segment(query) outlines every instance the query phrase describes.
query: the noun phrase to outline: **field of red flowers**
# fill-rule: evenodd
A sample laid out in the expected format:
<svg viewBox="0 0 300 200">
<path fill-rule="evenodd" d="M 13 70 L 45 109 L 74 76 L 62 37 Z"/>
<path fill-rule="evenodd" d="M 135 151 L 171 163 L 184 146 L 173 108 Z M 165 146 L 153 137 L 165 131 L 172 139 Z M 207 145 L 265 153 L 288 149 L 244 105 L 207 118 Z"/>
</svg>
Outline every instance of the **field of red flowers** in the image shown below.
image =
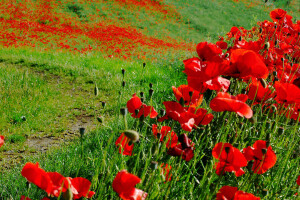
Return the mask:
<svg viewBox="0 0 300 200">
<path fill-rule="evenodd" d="M 283 9 L 275 9 L 270 12 L 271 21 L 265 20 L 248 30 L 242 27 L 235 26 L 215 43 L 204 41 L 197 44 L 195 50 L 197 56 L 183 60 L 185 83 L 172 88 L 174 96 L 170 97 L 164 93 L 158 96 L 152 83 L 133 94 L 124 107 L 120 106 L 120 115 L 112 126 L 104 129 L 100 136 L 86 137 L 82 128 L 79 144 L 73 148 L 80 153 L 70 153 L 70 147 L 66 154 L 58 152 L 64 161 L 55 164 L 61 166 L 59 170 L 53 170 L 56 166 L 49 167 L 45 170 L 38 163 L 28 162 L 22 167 L 21 174 L 24 182 L 19 183 L 21 189 L 17 197 L 26 200 L 33 198 L 46 200 L 61 198 L 68 200 L 81 198 L 114 199 L 118 197 L 125 200 L 163 199 L 207 199 L 228 200 L 299 199 L 300 174 L 299 170 L 300 118 L 300 21 L 293 21 L 292 17 Z M 150 52 L 159 54 L 169 50 L 178 50 L 193 51 L 192 45 L 169 40 L 168 42 L 145 35 L 133 28 L 117 26 L 100 20 L 96 23 L 84 23 L 70 16 L 62 18 L 55 8 L 60 6 L 59 1 L 41 0 L 25 6 L 19 3 L 1 4 L 2 8 L 9 11 L 1 14 L 1 27 L 2 45 L 8 47 L 32 47 L 45 50 L 73 51 L 79 53 L 87 53 L 94 51 L 127 59 L 141 58 Z M 177 14 L 172 7 L 164 6 L 162 1 L 119 0 L 115 2 L 123 6 L 130 4 L 133 8 L 142 7 L 151 12 L 159 12 L 163 15 L 170 12 Z M 122 92 L 126 91 L 126 70 L 122 68 Z M 32 10 L 41 10 L 41 5 L 49 11 L 38 14 Z M 0 135 L 0 148 L 5 142 L 5 138 Z M 71 8 L 81 15 L 77 6 Z M 96 84 L 94 94 L 98 96 L 98 89 Z M 30 183 L 37 186 L 32 190 Z M 8 186 L 3 193 L 7 196 Z"/>
<path fill-rule="evenodd" d="M 85 53 L 92 52 L 99 52 L 107 56 L 112 56 L 125 58 L 145 58 L 149 53 L 162 54 L 167 51 L 170 52 L 183 51 L 192 51 L 193 44 L 180 43 L 171 38 L 167 41 L 148 36 L 128 24 L 115 24 L 113 20 L 108 20 L 104 17 L 99 17 L 99 9 L 96 8 L 91 12 L 87 9 L 88 15 L 81 14 L 81 10 L 85 9 L 85 4 L 92 3 L 96 6 L 101 6 L 101 2 L 87 1 L 79 1 L 76 4 L 71 1 L 63 1 L 40 0 L 36 1 L 27 1 L 25 4 L 17 1 L 2 1 L 0 7 L 0 22 L 1 26 L 0 35 L 0 44 L 5 47 L 28 47 L 43 51 L 55 50 Z M 117 1 L 113 3 L 123 6 L 128 4 L 129 9 L 134 11 L 139 7 L 145 7 L 146 11 L 162 13 L 165 17 L 168 12 L 173 13 L 169 16 L 175 15 L 177 13 L 155 1 Z M 59 9 L 70 9 L 69 13 L 63 12 Z"/>
</svg>

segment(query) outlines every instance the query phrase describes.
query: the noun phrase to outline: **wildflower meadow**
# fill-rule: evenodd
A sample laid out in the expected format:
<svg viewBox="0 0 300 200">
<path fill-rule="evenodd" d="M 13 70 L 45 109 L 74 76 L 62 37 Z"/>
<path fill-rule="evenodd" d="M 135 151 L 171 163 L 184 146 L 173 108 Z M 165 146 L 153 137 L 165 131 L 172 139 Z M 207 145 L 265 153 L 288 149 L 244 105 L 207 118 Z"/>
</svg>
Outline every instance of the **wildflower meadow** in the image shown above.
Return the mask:
<svg viewBox="0 0 300 200">
<path fill-rule="evenodd" d="M 251 200 L 300 199 L 300 189 L 300 5 L 298 1 L 267 1 L 229 0 L 225 1 L 133 0 L 0 0 L 0 107 L 2 111 L 0 126 L 0 199 L 40 200 L 105 199 L 146 200 L 150 199 Z"/>
</svg>

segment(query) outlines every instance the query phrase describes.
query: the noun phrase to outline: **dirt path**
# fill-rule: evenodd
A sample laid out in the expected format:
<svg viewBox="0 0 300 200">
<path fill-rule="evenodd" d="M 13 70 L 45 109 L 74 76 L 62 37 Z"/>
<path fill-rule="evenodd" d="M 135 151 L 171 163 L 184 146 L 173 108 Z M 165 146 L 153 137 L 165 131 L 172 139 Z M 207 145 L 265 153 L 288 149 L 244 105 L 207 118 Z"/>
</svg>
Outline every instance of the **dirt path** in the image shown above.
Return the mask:
<svg viewBox="0 0 300 200">
<path fill-rule="evenodd" d="M 95 112 L 91 112 L 91 108 L 86 110 L 73 106 L 67 108 L 71 115 L 63 116 L 55 116 L 56 121 L 53 123 L 58 123 L 62 120 L 67 121 L 66 128 L 62 131 L 57 128 L 52 132 L 29 135 L 26 140 L 22 145 L 24 145 L 25 149 L 17 149 L 11 148 L 7 150 L 0 152 L 0 171 L 7 169 L 10 169 L 30 155 L 36 155 L 40 153 L 44 153 L 51 149 L 60 147 L 63 143 L 65 144 L 80 136 L 79 132 L 79 128 L 85 127 L 87 132 L 97 129 L 95 128 L 101 124 L 95 119 L 94 113 L 98 113 L 101 108 L 101 101 L 93 102 L 89 101 L 83 102 L 83 99 L 91 99 L 95 98 L 93 92 L 94 86 L 93 82 L 89 81 L 88 82 L 78 79 L 75 80 L 70 77 L 64 77 L 52 74 L 36 66 L 23 66 L 22 63 L 12 65 L 21 69 L 25 69 L 30 73 L 37 75 L 47 82 L 51 87 L 55 88 L 67 98 L 75 99 L 83 103 L 85 107 L 89 108 L 93 107 Z M 6 64 L 7 61 L 3 60 L 0 62 Z M 11 63 L 7 64 L 11 66 Z"/>
</svg>

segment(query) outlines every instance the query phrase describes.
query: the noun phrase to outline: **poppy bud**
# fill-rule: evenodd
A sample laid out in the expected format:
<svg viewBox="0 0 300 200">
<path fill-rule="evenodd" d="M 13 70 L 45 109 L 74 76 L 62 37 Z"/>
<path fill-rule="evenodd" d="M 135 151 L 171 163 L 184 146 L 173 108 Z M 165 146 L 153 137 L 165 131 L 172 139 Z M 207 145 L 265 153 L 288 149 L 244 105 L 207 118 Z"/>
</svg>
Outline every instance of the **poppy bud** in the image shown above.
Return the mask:
<svg viewBox="0 0 300 200">
<path fill-rule="evenodd" d="M 274 28 L 277 29 L 277 24 L 275 24 Z"/>
<path fill-rule="evenodd" d="M 230 151 L 230 147 L 225 147 L 225 152 L 228 154 Z"/>
<path fill-rule="evenodd" d="M 104 109 L 106 105 L 106 102 L 104 101 L 101 102 L 103 109 Z"/>
<path fill-rule="evenodd" d="M 240 41 L 242 41 L 242 37 L 241 36 L 237 39 Z"/>
<path fill-rule="evenodd" d="M 139 110 L 137 108 L 135 111 L 135 115 L 137 116 L 139 112 Z M 143 101 L 142 100 L 142 102 L 143 102 Z"/>
<path fill-rule="evenodd" d="M 259 31 L 259 33 L 262 33 L 262 28 L 260 28 Z"/>
<path fill-rule="evenodd" d="M 130 139 L 133 143 L 138 141 L 139 139 L 139 133 L 133 130 L 125 130 L 124 133 L 126 137 Z"/>
<path fill-rule="evenodd" d="M 82 138 L 85 132 L 85 128 L 83 127 L 82 127 L 78 129 L 80 130 L 79 131 Z"/>
<path fill-rule="evenodd" d="M 268 85 L 266 81 L 264 79 L 260 78 L 259 80 L 263 87 L 266 88 Z"/>
<path fill-rule="evenodd" d="M 247 94 L 247 90 L 243 88 L 241 92 L 241 94 Z"/>
<path fill-rule="evenodd" d="M 278 43 L 278 40 L 276 40 L 274 44 L 276 47 Z"/>
<path fill-rule="evenodd" d="M 267 152 L 267 149 L 266 148 L 262 148 L 261 150 L 264 156 Z"/>
<path fill-rule="evenodd" d="M 122 83 L 122 87 L 125 87 L 126 83 L 124 80 Z"/>
<path fill-rule="evenodd" d="M 144 97 L 141 97 L 140 99 L 143 104 L 144 101 Z"/>
<path fill-rule="evenodd" d="M 143 97 L 144 97 L 144 92 L 140 92 L 140 96 Z"/>
<path fill-rule="evenodd" d="M 193 91 L 189 91 L 190 100 L 191 98 L 192 100 Z"/>
<path fill-rule="evenodd" d="M 149 90 L 149 94 L 150 98 L 152 97 L 154 90 L 152 88 Z"/>
<path fill-rule="evenodd" d="M 283 134 L 284 132 L 284 128 L 283 127 L 279 127 L 278 132 L 279 134 Z"/>
<path fill-rule="evenodd" d="M 254 162 L 253 160 L 250 160 L 247 165 L 248 172 L 249 170 L 251 173 L 252 169 Z"/>
<path fill-rule="evenodd" d="M 122 107 L 121 109 L 120 107 L 120 113 L 124 116 L 126 116 L 128 111 L 127 108 Z"/>
<path fill-rule="evenodd" d="M 98 96 L 98 89 L 97 84 L 95 84 L 94 91 L 94 95 L 97 96 Z"/>
<path fill-rule="evenodd" d="M 143 63 L 143 68 L 145 68 L 146 64 L 147 63 Z"/>
<path fill-rule="evenodd" d="M 156 170 L 158 166 L 158 162 L 154 161 L 151 161 L 150 167 L 154 170 Z"/>
<path fill-rule="evenodd" d="M 284 62 L 285 58 L 284 60 L 284 57 L 281 57 L 281 61 Z"/>
<path fill-rule="evenodd" d="M 264 47 L 265 49 L 269 50 L 270 46 L 270 43 L 268 42 L 266 43 L 265 43 Z"/>
<path fill-rule="evenodd" d="M 102 116 L 98 116 L 97 118 L 98 122 L 103 123 L 103 121 L 104 121 Z"/>
<path fill-rule="evenodd" d="M 24 121 L 26 121 L 26 117 L 25 116 L 21 116 L 21 120 Z"/>
<path fill-rule="evenodd" d="M 179 103 L 182 105 L 180 106 L 184 106 L 184 102 L 185 103 L 183 98 L 181 97 L 179 101 Z"/>
<path fill-rule="evenodd" d="M 151 83 L 149 83 L 149 87 L 152 88 L 153 86 L 153 84 Z"/>
<path fill-rule="evenodd" d="M 125 69 L 122 69 L 122 74 L 124 79 L 125 72 Z"/>
<path fill-rule="evenodd" d="M 160 116 L 164 116 L 166 112 L 165 111 L 164 109 L 160 109 Z"/>
<path fill-rule="evenodd" d="M 27 189 L 31 188 L 31 186 L 30 182 L 27 181 L 26 184 Z"/>
<path fill-rule="evenodd" d="M 69 188 L 71 187 L 69 187 L 66 192 L 63 193 L 63 199 L 66 200 L 72 200 L 73 198 L 73 194 L 71 189 Z"/>
<path fill-rule="evenodd" d="M 228 58 L 229 57 L 229 53 L 226 53 L 225 56 L 225 58 Z"/>
</svg>

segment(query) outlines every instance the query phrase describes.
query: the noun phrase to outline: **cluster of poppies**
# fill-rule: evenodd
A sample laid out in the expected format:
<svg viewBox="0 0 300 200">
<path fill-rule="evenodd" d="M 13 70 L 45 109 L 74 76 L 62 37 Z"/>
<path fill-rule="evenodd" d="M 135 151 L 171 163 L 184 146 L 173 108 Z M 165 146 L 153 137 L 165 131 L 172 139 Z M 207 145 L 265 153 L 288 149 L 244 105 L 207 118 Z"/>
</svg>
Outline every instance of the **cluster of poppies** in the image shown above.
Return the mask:
<svg viewBox="0 0 300 200">
<path fill-rule="evenodd" d="M 47 172 L 40 168 L 38 163 L 34 164 L 35 163 L 26 163 L 21 172 L 22 176 L 25 177 L 28 182 L 34 184 L 46 192 L 48 196 L 57 197 L 63 196 L 66 200 L 78 199 L 82 197 L 90 198 L 96 193 L 90 190 L 91 182 L 85 178 L 79 177 L 73 178 L 69 177 L 65 177 L 57 172 Z M 23 197 L 21 197 L 25 199 L 30 199 L 27 197 Z M 44 200 L 49 198 L 45 197 Z"/>
<path fill-rule="evenodd" d="M 240 116 L 250 120 L 255 114 L 248 104 L 250 101 L 255 106 L 260 105 L 263 112 L 284 115 L 289 118 L 300 121 L 300 69 L 299 65 L 300 57 L 299 35 L 300 31 L 300 20 L 293 24 L 291 18 L 283 9 L 277 9 L 269 13 L 274 22 L 265 21 L 258 23 L 259 27 L 255 27 L 248 31 L 243 28 L 233 27 L 227 35 L 226 40 L 222 37 L 214 44 L 206 42 L 199 43 L 196 48 L 198 56 L 183 61 L 188 84 L 172 88 L 177 101 L 164 101 L 165 115 L 159 117 L 155 109 L 142 103 L 140 98 L 135 94 L 127 103 L 128 111 L 136 118 L 144 117 L 156 118 L 158 123 L 167 120 L 176 121 L 180 125 L 182 133 L 178 135 L 168 126 L 152 125 L 153 137 L 166 144 L 167 154 L 180 157 L 189 162 L 194 156 L 195 144 L 188 138 L 188 134 L 201 126 L 208 125 L 215 117 L 205 109 L 200 107 L 206 91 L 211 90 L 216 91 L 216 96 L 210 101 L 209 106 L 213 112 L 233 112 Z M 212 156 L 218 160 L 215 167 L 217 174 L 221 176 L 226 172 L 234 172 L 237 177 L 245 173 L 242 168 L 247 166 L 252 173 L 263 174 L 275 165 L 277 158 L 270 145 L 270 141 L 256 140 L 253 145 L 245 148 L 241 151 L 228 143 L 218 142 L 212 150 Z M 239 190 L 235 187 L 223 186 L 217 194 L 217 199 L 261 199 L 251 194 Z M 116 144 L 124 155 L 132 155 L 133 149 L 132 139 L 123 134 L 117 140 Z M 238 86 L 248 85 L 241 94 L 236 94 L 236 91 L 229 90 L 233 80 Z M 120 142 L 121 137 L 126 142 Z M 228 93 L 233 91 L 235 95 Z"/>
</svg>

